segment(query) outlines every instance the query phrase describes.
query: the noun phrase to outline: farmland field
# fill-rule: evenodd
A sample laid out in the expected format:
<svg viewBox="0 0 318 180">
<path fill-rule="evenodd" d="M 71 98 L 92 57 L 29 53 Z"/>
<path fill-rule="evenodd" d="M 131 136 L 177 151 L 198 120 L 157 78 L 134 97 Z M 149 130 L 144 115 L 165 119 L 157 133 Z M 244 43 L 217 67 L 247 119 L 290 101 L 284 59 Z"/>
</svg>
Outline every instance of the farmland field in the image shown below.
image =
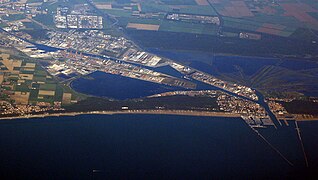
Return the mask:
<svg viewBox="0 0 318 180">
<path fill-rule="evenodd" d="M 102 3 L 97 1 L 94 1 L 96 7 L 109 15 L 119 20 L 118 25 L 127 28 L 132 28 L 131 24 L 146 24 L 147 28 L 134 28 L 141 30 L 155 30 L 166 32 L 175 32 L 201 34 L 212 35 L 216 35 L 218 27 L 216 25 L 206 24 L 187 22 L 175 21 L 167 20 L 165 17 L 167 13 L 175 12 L 176 13 L 210 16 L 217 16 L 217 14 L 211 6 L 206 3 L 208 3 L 206 0 L 200 1 L 201 5 L 195 0 L 182 1 L 176 0 L 174 1 L 161 1 L 165 4 L 159 4 L 155 1 L 151 1 L 141 2 L 136 4 L 126 3 L 119 3 L 118 1 Z M 152 27 L 149 29 L 150 25 Z"/>
<path fill-rule="evenodd" d="M 153 24 L 160 25 L 159 31 L 168 32 L 175 32 L 196 34 L 217 35 L 218 29 L 222 29 L 224 33 L 226 37 L 234 37 L 232 36 L 226 36 L 233 33 L 248 32 L 252 32 L 261 35 L 265 34 L 287 38 L 291 37 L 303 40 L 304 36 L 298 36 L 300 29 L 305 29 L 309 28 L 310 38 L 315 37 L 315 32 L 318 31 L 318 6 L 314 0 L 298 3 L 297 1 L 289 0 L 281 2 L 242 0 L 243 1 L 227 0 L 222 1 L 214 0 L 173 0 L 127 1 L 105 1 L 102 5 L 100 0 L 93 1 L 97 7 L 108 14 L 115 17 L 119 20 L 118 24 L 123 27 L 127 27 L 127 23 Z M 186 24 L 177 20 L 173 23 L 164 17 L 169 13 L 174 13 L 178 14 L 212 16 L 219 17 L 221 22 L 220 27 L 216 26 L 214 27 L 199 23 L 191 23 L 191 21 Z"/>
</svg>

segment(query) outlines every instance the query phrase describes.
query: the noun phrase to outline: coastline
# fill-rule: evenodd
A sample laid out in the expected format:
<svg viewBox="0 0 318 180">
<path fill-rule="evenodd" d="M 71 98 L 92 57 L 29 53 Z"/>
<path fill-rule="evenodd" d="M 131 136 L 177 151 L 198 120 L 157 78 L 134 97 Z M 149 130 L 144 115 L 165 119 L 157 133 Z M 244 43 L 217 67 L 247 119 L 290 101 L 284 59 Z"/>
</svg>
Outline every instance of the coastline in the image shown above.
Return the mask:
<svg viewBox="0 0 318 180">
<path fill-rule="evenodd" d="M 238 114 L 223 112 L 210 112 L 196 111 L 176 110 L 124 110 L 122 111 L 100 111 L 80 112 L 74 112 L 56 113 L 46 114 L 26 115 L 22 116 L 4 117 L 0 117 L 0 120 L 5 120 L 26 119 L 38 118 L 53 117 L 70 116 L 89 115 L 107 115 L 128 114 L 140 114 L 161 115 L 168 115 L 189 116 L 198 116 L 219 117 L 242 117 Z"/>
<path fill-rule="evenodd" d="M 214 112 L 202 111 L 180 110 L 122 110 L 120 111 L 99 111 L 77 112 L 70 112 L 52 113 L 34 114 L 19 116 L 14 116 L 0 117 L 0 120 L 6 120 L 27 119 L 39 118 L 52 117 L 65 117 L 70 116 L 91 115 L 109 115 L 130 114 L 152 115 L 166 115 L 187 116 L 212 117 L 224 117 L 237 118 L 241 118 L 240 114 L 224 112 Z M 295 115 L 295 121 L 301 122 L 318 121 L 318 117 L 315 116 L 311 117 L 306 117 L 299 115 Z"/>
</svg>

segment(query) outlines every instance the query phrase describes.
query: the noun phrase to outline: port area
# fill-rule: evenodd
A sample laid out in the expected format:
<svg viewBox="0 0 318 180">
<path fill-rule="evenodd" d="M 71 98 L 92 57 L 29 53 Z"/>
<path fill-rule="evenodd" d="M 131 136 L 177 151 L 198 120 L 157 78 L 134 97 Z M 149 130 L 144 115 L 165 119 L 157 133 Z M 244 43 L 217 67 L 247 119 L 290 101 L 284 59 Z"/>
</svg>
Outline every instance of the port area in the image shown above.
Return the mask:
<svg viewBox="0 0 318 180">
<path fill-rule="evenodd" d="M 234 113 L 240 114 L 247 123 L 254 126 L 271 125 L 270 121 L 277 126 L 276 121 L 274 123 L 269 111 L 257 102 L 259 99 L 254 89 L 246 86 L 222 80 L 216 77 L 185 65 L 155 55 L 144 51 L 138 47 L 131 41 L 123 37 L 114 37 L 96 30 L 89 30 L 81 32 L 73 30 L 66 32 L 52 31 L 48 32 L 49 39 L 36 44 L 14 35 L 9 32 L 2 31 L 5 43 L 14 47 L 32 58 L 56 59 L 48 61 L 48 65 L 44 67 L 51 75 L 58 78 L 60 75 L 72 77 L 59 83 L 68 84 L 76 78 L 87 75 L 96 71 L 100 71 L 108 73 L 170 86 L 180 87 L 186 90 L 195 90 L 197 85 L 194 81 L 198 81 L 218 88 L 230 94 L 223 95 L 219 100 L 219 106 L 226 111 Z M 176 77 L 156 71 L 153 67 L 159 67 L 167 64 L 185 76 L 183 77 Z M 107 49 L 107 54 L 103 49 Z"/>
<path fill-rule="evenodd" d="M 274 126 L 274 124 L 270 118 L 268 117 L 261 117 L 245 116 L 241 116 L 241 117 L 250 127 L 255 128 L 266 128 L 268 126 Z"/>
</svg>

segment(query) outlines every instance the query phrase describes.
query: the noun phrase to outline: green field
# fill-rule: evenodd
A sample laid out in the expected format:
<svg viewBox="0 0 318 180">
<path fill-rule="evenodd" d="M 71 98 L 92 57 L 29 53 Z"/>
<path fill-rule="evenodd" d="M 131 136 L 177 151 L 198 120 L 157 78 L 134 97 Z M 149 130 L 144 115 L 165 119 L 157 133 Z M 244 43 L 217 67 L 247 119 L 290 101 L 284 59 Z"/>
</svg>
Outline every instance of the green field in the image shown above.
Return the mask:
<svg viewBox="0 0 318 180">
<path fill-rule="evenodd" d="M 1 100 L 14 100 L 19 101 L 19 99 L 23 99 L 23 101 L 27 101 L 31 104 L 35 104 L 38 102 L 48 102 L 52 104 L 55 102 L 62 102 L 63 94 L 66 92 L 74 94 L 73 99 L 77 99 L 78 96 L 72 91 L 68 88 L 60 84 L 40 66 L 37 63 L 35 66 L 35 68 L 31 66 L 26 67 L 27 63 L 36 63 L 32 60 L 23 60 L 20 67 L 15 67 L 13 71 L 8 71 L 7 67 L 2 70 L 7 70 L 7 71 L 4 77 L 4 81 L 10 83 L 10 86 L 2 87 L 3 89 L 14 92 L 25 92 L 24 97 L 19 97 L 19 93 L 17 97 L 13 96 L 13 97 L 18 99 L 10 99 L 10 96 L 0 96 Z M 39 95 L 39 90 L 50 91 L 54 92 L 53 96 L 49 94 L 45 95 Z M 29 76 L 25 78 L 21 78 L 21 74 L 29 75 L 33 75 L 33 78 L 29 80 Z M 80 97 L 81 98 L 85 97 L 82 94 Z M 1 62 L 0 65 L 5 66 Z M 27 92 L 31 93 L 27 96 Z"/>
<path fill-rule="evenodd" d="M 56 84 L 41 84 L 39 88 L 41 90 L 56 90 Z"/>
<path fill-rule="evenodd" d="M 166 4 L 171 5 L 196 5 L 196 4 L 195 0 L 160 0 Z"/>
<path fill-rule="evenodd" d="M 141 2 L 141 14 L 146 13 L 150 13 L 150 14 L 154 13 L 152 17 L 133 16 L 133 11 L 125 9 L 118 8 L 101 10 L 108 14 L 117 18 L 118 20 L 118 25 L 124 27 L 129 23 L 147 24 L 160 25 L 159 31 L 174 32 L 188 33 L 203 34 L 212 35 L 216 35 L 218 28 L 217 26 L 209 24 L 205 24 L 190 22 L 177 21 L 173 21 L 165 19 L 166 14 L 172 12 L 188 14 L 204 15 L 209 16 L 216 16 L 216 13 L 211 6 L 201 6 L 190 4 L 192 5 L 181 6 L 177 6 L 180 8 L 177 8 L 174 6 L 166 4 L 158 4 L 146 2 Z M 120 7 L 119 5 L 115 7 Z M 173 2 L 175 3 L 179 1 Z"/>
<path fill-rule="evenodd" d="M 318 18 L 316 18 L 315 14 L 318 10 L 318 3 L 314 0 L 303 1 L 299 2 L 294 0 L 285 0 L 279 3 L 272 3 L 265 1 L 240 1 L 238 6 L 238 1 L 230 0 L 224 0 L 223 3 L 216 3 L 212 2 L 213 7 L 223 16 L 224 22 L 224 26 L 226 27 L 242 29 L 251 31 L 255 31 L 260 28 L 261 28 L 263 24 L 275 24 L 281 25 L 286 27 L 280 31 L 282 32 L 272 32 L 268 31 L 268 33 L 284 37 L 288 37 L 294 34 L 298 28 L 310 28 L 318 31 Z M 251 13 L 248 15 L 246 14 Z"/>
<path fill-rule="evenodd" d="M 266 21 L 258 21 L 247 19 L 240 19 L 229 17 L 223 17 L 223 26 L 226 28 L 230 28 L 243 31 L 251 31 L 258 32 L 259 30 L 265 23 L 264 22 Z M 296 27 L 286 26 L 282 29 L 278 29 L 279 32 L 275 35 L 278 35 L 284 37 L 288 37 L 292 35 L 297 29 Z M 278 24 L 276 25 L 282 25 L 280 24 L 276 23 Z M 273 23 L 272 21 L 271 25 Z M 270 27 L 269 29 L 271 29 Z"/>
<path fill-rule="evenodd" d="M 211 16 L 216 16 L 220 15 L 222 19 L 223 25 L 227 33 L 236 33 L 244 31 L 251 32 L 274 35 L 284 37 L 296 37 L 295 33 L 300 29 L 308 28 L 318 30 L 318 5 L 315 0 L 310 0 L 299 3 L 294 0 L 286 0 L 280 3 L 265 1 L 245 1 L 225 0 L 220 3 L 216 1 L 210 1 L 210 5 L 198 6 L 195 0 L 163 0 L 133 1 L 140 4 L 140 10 L 136 4 L 132 5 L 130 0 L 125 0 L 117 1 L 111 0 L 105 1 L 112 3 L 114 9 L 104 10 L 107 13 L 117 18 L 120 26 L 125 27 L 129 23 L 160 24 L 160 31 L 197 33 L 202 34 L 211 34 L 215 35 L 215 27 L 202 25 L 203 24 L 192 24 L 190 21 L 189 24 L 170 22 L 168 22 L 164 19 L 167 13 L 174 13 L 189 14 Z M 133 11 L 143 14 L 150 15 L 146 17 L 136 15 L 132 17 Z M 313 19 L 309 23 L 301 19 L 303 18 L 308 18 L 307 15 Z M 133 10 L 124 10 L 123 7 L 129 7 Z M 292 9 L 297 9 L 297 12 L 293 12 Z M 97 0 L 96 2 L 102 2 L 102 0 Z M 227 36 L 229 37 L 237 35 L 232 35 Z"/>
<path fill-rule="evenodd" d="M 211 6 L 202 6 L 196 5 L 180 6 L 162 5 L 160 3 L 160 5 L 152 3 L 150 3 L 144 2 L 146 3 L 141 3 L 141 8 L 142 12 L 147 13 L 155 13 L 160 12 L 165 13 L 172 12 L 188 14 L 204 15 L 211 16 L 216 16 L 217 14 Z"/>
<path fill-rule="evenodd" d="M 27 92 L 31 92 L 30 91 L 28 84 L 24 83 L 23 84 L 15 86 L 15 91 Z"/>
<path fill-rule="evenodd" d="M 212 25 L 200 24 L 187 23 L 183 22 L 171 21 L 163 21 L 160 25 L 159 31 L 176 32 L 186 33 L 203 34 L 212 35 L 216 35 L 217 31 L 217 29 L 216 27 Z"/>
</svg>

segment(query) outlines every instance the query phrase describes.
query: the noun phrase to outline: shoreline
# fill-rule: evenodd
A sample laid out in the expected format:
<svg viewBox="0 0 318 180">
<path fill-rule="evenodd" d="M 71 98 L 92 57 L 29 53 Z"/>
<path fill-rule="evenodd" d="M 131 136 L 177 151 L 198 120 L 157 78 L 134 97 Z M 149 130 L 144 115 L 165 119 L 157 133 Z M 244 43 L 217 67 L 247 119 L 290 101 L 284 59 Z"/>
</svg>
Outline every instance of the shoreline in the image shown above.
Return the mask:
<svg viewBox="0 0 318 180">
<path fill-rule="evenodd" d="M 19 116 L 14 116 L 0 117 L 0 120 L 7 120 L 28 119 L 42 118 L 51 117 L 72 117 L 83 115 L 109 115 L 130 114 L 151 115 L 166 115 L 187 116 L 209 117 L 222 117 L 237 118 L 241 118 L 243 117 L 239 114 L 226 112 L 216 112 L 183 110 L 123 110 L 119 111 L 100 111 L 78 112 L 70 112 L 52 113 L 34 114 Z M 299 122 L 303 122 L 318 121 L 318 117 L 306 117 L 296 116 L 294 120 Z"/>
<path fill-rule="evenodd" d="M 64 117 L 71 116 L 90 115 L 108 115 L 129 114 L 142 114 L 147 115 L 145 114 L 154 115 L 170 115 L 187 116 L 191 116 L 212 117 L 242 117 L 238 114 L 223 112 L 208 112 L 194 111 L 174 110 L 126 110 L 124 111 L 100 111 L 80 112 L 70 112 L 60 113 L 42 114 L 28 115 L 20 116 L 4 117 L 0 117 L 0 120 L 6 120 L 27 119 L 39 118 L 52 117 Z"/>
</svg>

